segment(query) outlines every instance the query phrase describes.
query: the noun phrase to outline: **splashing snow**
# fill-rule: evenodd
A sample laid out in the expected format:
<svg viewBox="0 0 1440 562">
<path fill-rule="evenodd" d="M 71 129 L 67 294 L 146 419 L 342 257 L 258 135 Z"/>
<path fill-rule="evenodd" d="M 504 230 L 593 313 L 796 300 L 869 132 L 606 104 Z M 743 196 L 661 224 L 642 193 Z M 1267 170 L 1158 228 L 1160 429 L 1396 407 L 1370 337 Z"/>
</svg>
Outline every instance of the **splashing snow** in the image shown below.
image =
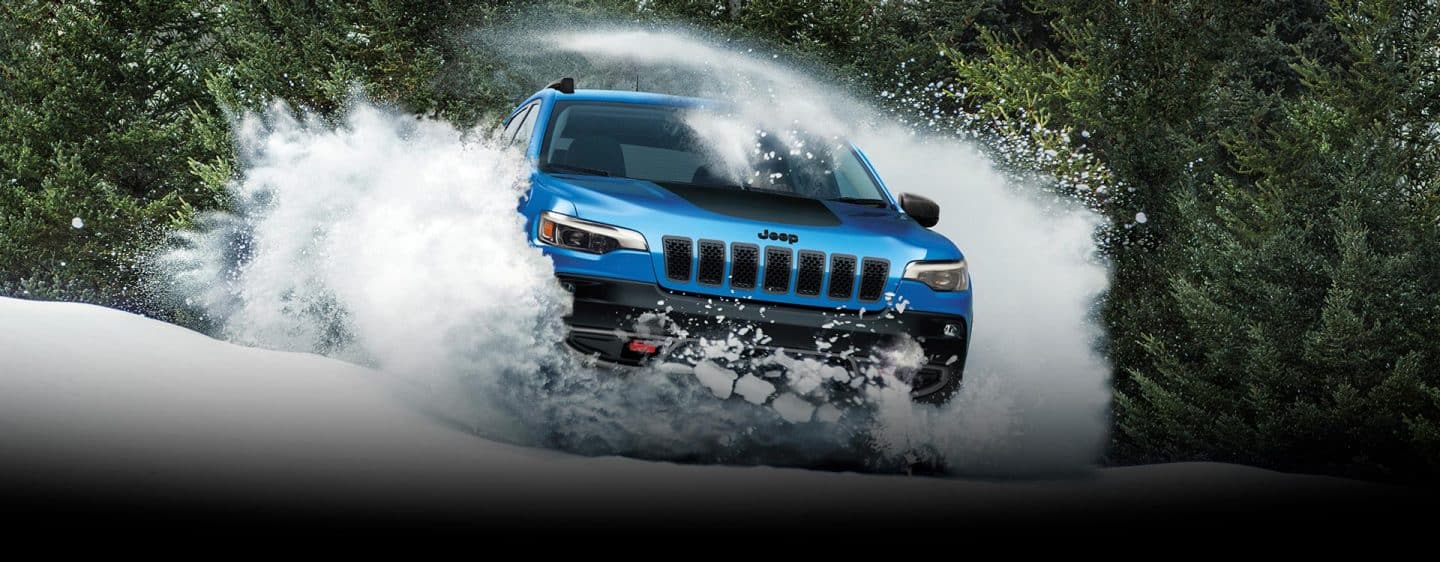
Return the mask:
<svg viewBox="0 0 1440 562">
<path fill-rule="evenodd" d="M 816 87 L 816 80 L 781 66 L 679 34 L 588 29 L 539 40 L 516 50 L 516 64 L 528 64 L 527 53 L 589 65 L 593 74 L 580 79 L 588 87 L 622 87 L 636 64 L 646 65 L 646 88 L 735 101 L 733 119 L 775 130 L 802 124 L 807 133 L 851 137 L 869 152 L 892 190 L 919 192 L 941 201 L 946 212 L 939 228 L 965 250 L 975 276 L 977 319 L 965 387 L 947 407 L 914 404 L 903 385 L 883 383 L 921 360 L 919 345 L 907 341 L 862 373 L 782 354 L 748 359 L 751 366 L 783 366 L 784 381 L 730 370 L 747 341 L 764 341 L 763 326 L 737 326 L 729 337 L 704 341 L 689 365 L 666 364 L 619 375 L 570 356 L 561 343 L 568 296 L 555 282 L 549 260 L 527 244 L 516 205 L 528 182 L 523 157 L 485 134 L 356 104 L 339 127 L 311 117 L 297 118 L 284 106 L 242 119 L 237 128 L 246 172 L 234 186 L 236 213 L 209 215 L 160 260 L 176 293 L 207 314 L 221 336 L 247 345 L 322 353 L 369 365 L 410 384 L 425 409 L 495 438 L 580 452 L 708 462 L 757 463 L 896 470 L 919 454 L 954 471 L 1003 473 L 1080 469 L 1090 464 L 1104 435 L 1107 367 L 1094 353 L 1087 310 L 1105 283 L 1105 269 L 1092 261 L 1094 217 L 1082 210 L 1036 202 L 1031 190 L 1009 184 L 967 145 L 947 138 L 925 138 L 891 127 L 861 103 Z M 905 313 L 903 299 L 874 314 Z"/>
<path fill-rule="evenodd" d="M 873 399 L 881 406 L 876 431 L 881 448 L 897 451 L 932 448 L 952 471 L 1005 473 L 1073 470 L 1093 463 L 1106 437 L 1109 365 L 1094 348 L 1100 334 L 1090 318 L 1091 305 L 1108 284 L 1108 270 L 1098 259 L 1093 237 L 1102 220 L 1079 205 L 1057 199 L 1036 186 L 1014 184 L 971 145 L 955 138 L 926 135 L 893 125 L 894 120 L 803 73 L 684 34 L 628 29 L 564 31 L 539 39 L 549 50 L 574 53 L 591 68 L 578 81 L 591 87 L 623 88 L 635 65 L 643 65 L 646 89 L 721 99 L 734 105 L 732 119 L 769 128 L 795 126 L 814 134 L 848 136 L 867 152 L 892 192 L 916 192 L 938 201 L 944 211 L 938 229 L 965 251 L 975 283 L 975 324 L 964 388 L 949 405 L 938 407 L 913 404 L 900 389 L 876 389 Z M 707 131 L 723 130 L 723 126 L 703 123 L 696 127 Z M 902 314 L 907 303 L 893 301 L 890 308 Z M 733 129 L 730 138 L 749 141 Z"/>
<path fill-rule="evenodd" d="M 471 138 L 447 124 L 388 113 L 359 103 L 342 126 L 332 128 L 313 118 L 298 121 L 284 105 L 243 119 L 237 127 L 246 174 L 233 188 L 239 212 L 204 217 L 205 230 L 184 235 L 187 243 L 163 258 L 181 292 L 216 320 L 221 337 L 251 346 L 319 352 L 380 368 L 419 384 L 433 385 L 451 381 L 451 374 L 464 373 L 468 384 L 483 387 L 478 396 L 502 396 L 504 377 L 535 373 L 549 366 L 562 330 L 559 320 L 569 303 L 546 258 L 526 244 L 522 219 L 513 210 L 524 188 L 523 157 L 481 137 Z"/>
</svg>

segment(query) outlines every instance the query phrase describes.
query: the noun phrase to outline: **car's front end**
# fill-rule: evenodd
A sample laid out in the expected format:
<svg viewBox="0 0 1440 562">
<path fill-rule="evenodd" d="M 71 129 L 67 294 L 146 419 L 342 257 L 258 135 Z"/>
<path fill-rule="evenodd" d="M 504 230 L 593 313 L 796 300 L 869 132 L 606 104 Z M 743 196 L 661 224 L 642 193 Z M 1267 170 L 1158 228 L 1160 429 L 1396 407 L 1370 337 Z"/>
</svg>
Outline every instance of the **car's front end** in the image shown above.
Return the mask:
<svg viewBox="0 0 1440 562">
<path fill-rule="evenodd" d="M 877 359 L 879 351 L 918 343 L 923 366 L 905 375 L 916 399 L 946 399 L 956 388 L 965 363 L 971 327 L 971 294 L 964 256 L 950 241 L 919 223 L 884 187 L 863 155 L 849 144 L 837 145 L 823 157 L 826 178 L 817 181 L 837 196 L 824 197 L 787 185 L 793 193 L 745 182 L 710 180 L 704 163 L 680 152 L 687 144 L 649 130 L 675 128 L 663 111 L 648 113 L 637 108 L 689 111 L 695 100 L 608 92 L 544 93 L 537 96 L 534 138 L 525 144 L 536 164 L 531 190 L 521 206 L 533 242 L 553 258 L 558 279 L 575 295 L 568 342 L 575 350 L 611 364 L 638 365 L 656 361 L 721 361 L 778 354 L 806 358 L 859 371 Z"/>
</svg>

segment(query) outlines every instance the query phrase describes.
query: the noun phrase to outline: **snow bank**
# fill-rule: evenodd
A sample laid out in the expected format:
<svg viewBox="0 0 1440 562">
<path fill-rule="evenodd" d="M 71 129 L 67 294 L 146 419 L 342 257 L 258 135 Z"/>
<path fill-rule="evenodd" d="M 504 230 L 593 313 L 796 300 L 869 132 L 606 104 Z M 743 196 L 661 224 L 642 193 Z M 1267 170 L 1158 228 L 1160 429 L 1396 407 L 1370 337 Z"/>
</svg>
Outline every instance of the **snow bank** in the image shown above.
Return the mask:
<svg viewBox="0 0 1440 562">
<path fill-rule="evenodd" d="M 1085 478 L 1051 481 L 974 481 L 807 471 L 792 469 L 691 466 L 608 457 L 588 458 L 503 444 L 480 438 L 445 417 L 412 409 L 408 384 L 373 370 L 314 355 L 253 349 L 221 342 L 178 327 L 100 307 L 0 298 L 0 452 L 5 484 L 20 487 L 62 487 L 70 491 L 113 490 L 251 506 L 328 506 L 334 508 L 459 510 L 496 515 L 587 517 L 744 514 L 754 517 L 803 513 L 831 517 L 886 513 L 1023 514 L 1042 507 L 1047 514 L 1093 509 L 1097 505 L 1137 507 L 1273 497 L 1277 494 L 1354 493 L 1366 487 L 1328 478 L 1287 475 L 1244 467 L 1206 464 L 1107 469 Z"/>
</svg>

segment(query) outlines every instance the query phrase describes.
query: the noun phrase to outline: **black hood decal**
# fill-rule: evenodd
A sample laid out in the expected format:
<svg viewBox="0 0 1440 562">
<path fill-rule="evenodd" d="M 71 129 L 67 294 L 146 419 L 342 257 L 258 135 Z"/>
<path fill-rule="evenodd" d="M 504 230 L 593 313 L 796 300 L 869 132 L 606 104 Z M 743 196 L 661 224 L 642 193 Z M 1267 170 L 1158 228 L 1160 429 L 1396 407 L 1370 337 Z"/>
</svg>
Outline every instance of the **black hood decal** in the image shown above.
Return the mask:
<svg viewBox="0 0 1440 562">
<path fill-rule="evenodd" d="M 762 222 L 806 226 L 838 226 L 843 222 L 820 200 L 754 191 L 716 187 L 702 187 L 671 183 L 656 183 L 660 186 L 702 209 L 720 214 Z"/>
</svg>

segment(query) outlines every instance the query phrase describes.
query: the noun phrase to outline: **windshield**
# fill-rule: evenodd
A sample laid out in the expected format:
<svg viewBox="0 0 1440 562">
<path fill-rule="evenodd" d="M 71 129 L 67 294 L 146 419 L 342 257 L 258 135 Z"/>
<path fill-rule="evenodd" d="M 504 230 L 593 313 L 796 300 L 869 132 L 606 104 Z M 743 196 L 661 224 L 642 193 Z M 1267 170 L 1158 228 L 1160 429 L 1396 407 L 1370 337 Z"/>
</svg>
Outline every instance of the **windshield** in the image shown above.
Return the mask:
<svg viewBox="0 0 1440 562">
<path fill-rule="evenodd" d="M 663 106 L 597 102 L 559 102 L 551 116 L 539 161 L 540 169 L 553 173 L 633 178 L 664 184 L 680 184 L 727 189 L 767 191 L 809 198 L 886 206 L 882 192 L 853 149 L 841 139 L 823 140 L 795 130 L 777 134 L 729 122 L 706 110 Z"/>
</svg>

